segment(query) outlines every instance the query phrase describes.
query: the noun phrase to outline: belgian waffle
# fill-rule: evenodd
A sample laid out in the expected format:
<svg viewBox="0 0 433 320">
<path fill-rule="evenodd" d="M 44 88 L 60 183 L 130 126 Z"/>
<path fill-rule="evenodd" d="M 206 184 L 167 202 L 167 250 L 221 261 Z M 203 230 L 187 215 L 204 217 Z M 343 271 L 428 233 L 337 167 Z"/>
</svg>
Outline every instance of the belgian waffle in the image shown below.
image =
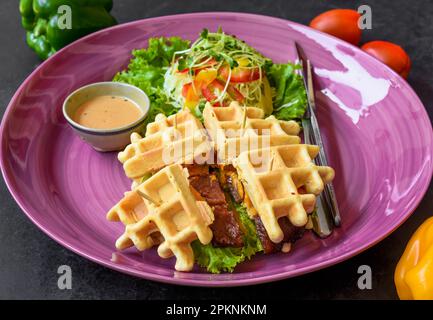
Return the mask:
<svg viewBox="0 0 433 320">
<path fill-rule="evenodd" d="M 157 115 L 155 122 L 149 123 L 147 127 L 146 136 L 142 137 L 136 133 L 131 135 L 131 144 L 118 154 L 118 158 L 124 167 L 125 173 L 129 178 L 136 179 L 141 177 L 147 174 L 155 172 L 167 165 L 178 163 L 191 163 L 198 157 L 207 158 L 212 149 L 212 146 L 202 125 L 198 119 L 188 110 L 184 110 L 176 114 L 168 117 L 161 114 Z"/>
<path fill-rule="evenodd" d="M 241 107 L 237 102 L 233 102 L 227 107 L 215 108 L 208 104 L 205 107 L 203 112 L 204 124 L 216 147 L 219 160 L 225 163 L 231 163 L 241 152 L 251 150 L 280 145 L 292 144 L 296 144 L 300 143 L 299 133 L 300 128 L 296 121 L 285 121 L 279 120 L 272 116 L 264 118 L 264 113 L 262 109 L 253 107 Z"/>
<path fill-rule="evenodd" d="M 332 181 L 335 171 L 329 167 L 316 166 L 312 160 L 319 153 L 319 147 L 311 145 L 294 144 L 273 147 L 264 149 L 247 151 L 240 154 L 234 163 L 243 182 L 247 193 L 261 219 L 270 239 L 275 243 L 281 242 L 283 238 L 283 233 L 278 223 L 279 218 L 286 216 L 295 227 L 301 227 L 306 225 L 308 221 L 308 213 L 314 211 L 316 196 L 322 192 L 325 183 Z M 298 192 L 301 187 L 306 193 Z"/>
<path fill-rule="evenodd" d="M 123 249 L 133 246 L 140 250 L 144 250 L 158 244 L 158 255 L 163 258 L 176 257 L 176 271 L 188 271 L 192 269 L 194 261 L 194 256 L 191 246 L 191 242 L 197 239 L 203 244 L 209 243 L 213 237 L 209 226 L 213 221 L 213 212 L 207 203 L 196 199 L 191 191 L 187 177 L 187 171 L 177 164 L 173 164 L 162 169 L 140 185 L 133 191 L 126 193 L 125 197 L 108 212 L 107 219 L 117 221 L 122 221 L 126 225 L 124 234 L 116 241 L 116 248 Z"/>
</svg>

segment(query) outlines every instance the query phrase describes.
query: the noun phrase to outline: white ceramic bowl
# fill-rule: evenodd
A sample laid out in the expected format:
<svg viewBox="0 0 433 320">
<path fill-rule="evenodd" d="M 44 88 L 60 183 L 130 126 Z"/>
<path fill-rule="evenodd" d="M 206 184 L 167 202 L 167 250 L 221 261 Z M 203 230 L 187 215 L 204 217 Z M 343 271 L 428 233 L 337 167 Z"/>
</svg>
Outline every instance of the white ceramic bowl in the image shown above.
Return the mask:
<svg viewBox="0 0 433 320">
<path fill-rule="evenodd" d="M 84 86 L 71 93 L 65 100 L 63 106 L 63 115 L 74 130 L 83 140 L 91 145 L 95 150 L 104 152 L 109 151 L 115 151 L 122 150 L 126 145 L 130 143 L 130 137 L 131 133 L 144 130 L 144 122 L 148 113 L 150 103 L 147 95 L 140 89 L 132 85 L 116 82 L 100 82 Z M 103 95 L 109 95 L 126 97 L 136 104 L 142 111 L 142 116 L 136 121 L 125 126 L 113 129 L 94 129 L 83 126 L 73 120 L 72 116 L 81 105 L 86 101 L 95 97 Z"/>
</svg>

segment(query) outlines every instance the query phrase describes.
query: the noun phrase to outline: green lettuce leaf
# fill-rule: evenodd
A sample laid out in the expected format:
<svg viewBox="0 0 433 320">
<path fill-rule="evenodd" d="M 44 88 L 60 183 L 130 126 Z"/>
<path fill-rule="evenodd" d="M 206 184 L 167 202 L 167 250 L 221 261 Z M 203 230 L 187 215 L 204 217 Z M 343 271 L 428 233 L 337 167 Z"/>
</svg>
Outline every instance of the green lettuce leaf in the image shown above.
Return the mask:
<svg viewBox="0 0 433 320">
<path fill-rule="evenodd" d="M 167 68 L 171 62 L 176 51 L 181 51 L 189 48 L 190 42 L 177 37 L 166 38 L 163 37 L 159 38 L 150 38 L 148 42 L 148 48 L 145 49 L 133 50 L 132 54 L 133 56 L 128 65 L 127 69 L 116 74 L 112 81 L 116 81 L 131 84 L 143 90 L 148 95 L 150 102 L 150 107 L 148 115 L 146 119 L 146 123 L 153 122 L 157 114 L 162 113 L 168 116 L 177 112 L 178 110 L 169 100 L 163 90 L 164 76 Z"/>
<path fill-rule="evenodd" d="M 234 203 L 234 207 L 239 214 L 240 221 L 244 228 L 245 235 L 243 241 L 244 239 L 243 255 L 249 259 L 258 252 L 262 251 L 263 249 L 261 242 L 257 235 L 257 232 L 255 224 L 252 219 L 248 215 L 246 207 L 241 204 Z"/>
<path fill-rule="evenodd" d="M 271 86 L 275 88 L 276 92 L 273 103 L 274 107 L 273 115 L 280 120 L 286 120 L 301 119 L 306 111 L 307 101 L 306 93 L 302 77 L 294 71 L 300 67 L 289 63 L 287 64 L 274 64 L 269 67 L 267 71 L 267 74 L 270 80 Z"/>
<path fill-rule="evenodd" d="M 206 268 L 210 273 L 233 272 L 236 265 L 242 262 L 246 259 L 250 259 L 255 254 L 263 250 L 261 243 L 257 236 L 255 225 L 253 221 L 249 217 L 245 207 L 240 204 L 233 204 L 239 215 L 240 221 L 244 228 L 244 246 L 241 248 L 226 247 L 222 248 L 218 247 L 213 247 L 212 244 L 203 245 L 197 240 L 192 243 L 192 246 L 197 264 Z"/>
</svg>

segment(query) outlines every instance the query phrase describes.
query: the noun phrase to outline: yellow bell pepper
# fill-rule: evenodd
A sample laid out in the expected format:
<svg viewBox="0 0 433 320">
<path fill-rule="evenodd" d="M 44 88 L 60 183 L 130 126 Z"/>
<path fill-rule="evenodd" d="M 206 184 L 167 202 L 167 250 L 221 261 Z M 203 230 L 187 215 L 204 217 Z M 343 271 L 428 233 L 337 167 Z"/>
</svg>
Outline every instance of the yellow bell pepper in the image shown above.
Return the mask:
<svg viewBox="0 0 433 320">
<path fill-rule="evenodd" d="M 208 69 L 205 69 L 200 71 L 197 75 L 195 79 L 195 84 L 198 88 L 199 87 L 202 85 L 208 85 L 214 81 L 217 77 L 217 70 L 215 69 L 210 69 L 212 68 Z"/>
<path fill-rule="evenodd" d="M 248 67 L 250 64 L 250 60 L 246 58 L 240 58 L 235 60 L 237 61 L 239 67 Z"/>
<path fill-rule="evenodd" d="M 413 235 L 408 244 L 400 260 L 397 265 L 395 272 L 394 279 L 399 298 L 403 300 L 433 300 L 433 216 L 424 222 Z"/>
</svg>

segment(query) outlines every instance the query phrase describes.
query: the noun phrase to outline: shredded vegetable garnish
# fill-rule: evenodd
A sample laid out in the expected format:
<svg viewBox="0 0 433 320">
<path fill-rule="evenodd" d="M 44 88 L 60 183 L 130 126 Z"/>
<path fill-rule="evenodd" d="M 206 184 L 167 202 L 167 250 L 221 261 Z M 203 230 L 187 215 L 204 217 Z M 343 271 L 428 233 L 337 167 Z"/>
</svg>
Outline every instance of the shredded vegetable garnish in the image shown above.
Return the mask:
<svg viewBox="0 0 433 320">
<path fill-rule="evenodd" d="M 306 105 L 306 96 L 301 77 L 295 71 L 297 67 L 292 64 L 275 64 L 244 42 L 219 30 L 213 33 L 205 29 L 197 40 L 189 47 L 189 42 L 176 37 L 168 38 L 151 38 L 147 49 L 133 50 L 134 57 L 128 65 L 128 69 L 117 74 L 113 80 L 133 84 L 144 90 L 148 95 L 151 101 L 150 111 L 147 121 L 152 121 L 157 113 L 172 114 L 183 108 L 187 107 L 191 109 L 197 117 L 201 119 L 201 113 L 207 101 L 216 106 L 227 106 L 232 101 L 238 101 L 241 105 L 258 107 L 263 109 L 266 115 L 273 114 L 278 118 L 282 120 L 300 119 L 305 111 Z"/>
<path fill-rule="evenodd" d="M 237 101 L 244 105 L 259 107 L 269 114 L 272 112 L 272 97 L 270 96 L 265 99 L 264 95 L 270 95 L 272 91 L 265 90 L 266 75 L 265 71 L 272 63 L 271 59 L 266 58 L 243 41 L 220 31 L 213 33 L 205 29 L 189 49 L 179 51 L 174 53 L 172 63 L 165 76 L 164 89 L 166 93 L 179 108 L 186 105 L 198 113 L 198 109 L 202 102 L 208 101 L 215 106 L 226 106 L 232 101 Z"/>
</svg>

